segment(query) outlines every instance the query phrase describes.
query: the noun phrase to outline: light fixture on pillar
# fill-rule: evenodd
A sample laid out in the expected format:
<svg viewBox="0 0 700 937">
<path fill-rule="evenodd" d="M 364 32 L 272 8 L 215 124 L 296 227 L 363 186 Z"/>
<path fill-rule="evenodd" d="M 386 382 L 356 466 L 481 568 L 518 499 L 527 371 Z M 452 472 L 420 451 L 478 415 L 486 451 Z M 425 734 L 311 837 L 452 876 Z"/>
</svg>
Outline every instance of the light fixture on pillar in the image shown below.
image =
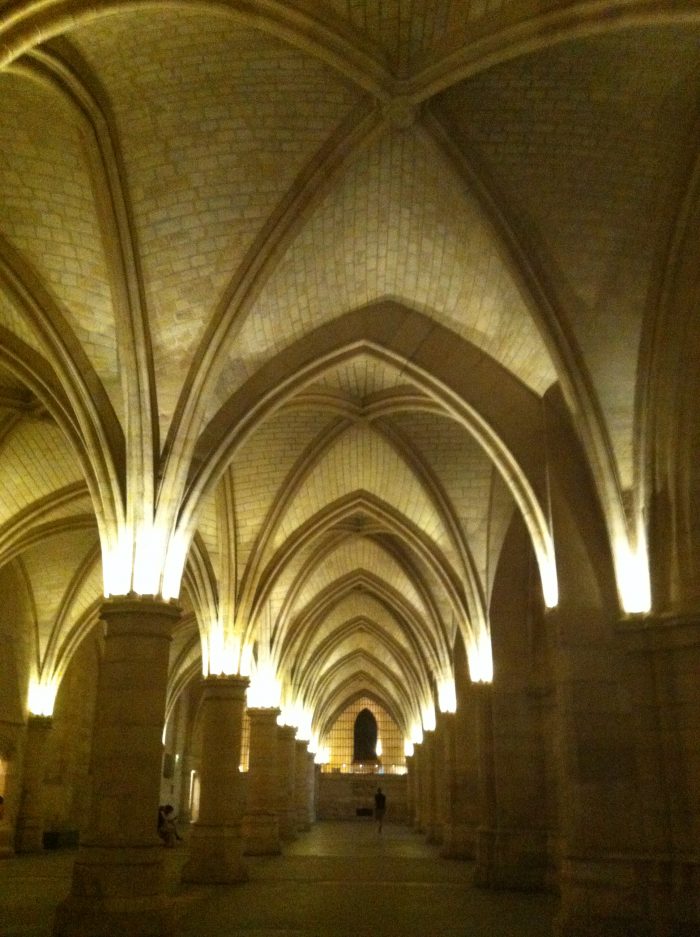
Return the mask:
<svg viewBox="0 0 700 937">
<path fill-rule="evenodd" d="M 30 680 L 28 692 L 28 707 L 30 714 L 38 716 L 52 716 L 54 708 L 58 687 L 58 681 L 54 679 L 46 681 L 35 679 Z"/>
<path fill-rule="evenodd" d="M 274 666 L 269 662 L 258 666 L 253 666 L 250 678 L 250 682 L 247 692 L 247 707 L 252 708 L 277 708 L 280 702 L 281 690 Z"/>
<path fill-rule="evenodd" d="M 410 757 L 414 755 L 415 747 L 414 742 L 410 739 L 404 739 L 404 754 L 406 757 Z"/>
<path fill-rule="evenodd" d="M 468 644 L 467 653 L 470 678 L 473 683 L 491 683 L 493 679 L 493 661 L 490 635 L 482 631 L 479 635 L 475 635 Z"/>
<path fill-rule="evenodd" d="M 630 544 L 626 536 L 622 535 L 616 538 L 614 554 L 616 576 L 621 605 L 624 611 L 629 614 L 638 614 L 650 612 L 651 606 L 651 592 L 648 553 L 645 534 L 641 524 L 637 536 L 637 543 L 635 547 Z"/>
<path fill-rule="evenodd" d="M 439 708 L 442 713 L 455 713 L 457 708 L 457 703 L 455 683 L 451 675 L 441 679 L 438 685 L 438 702 Z"/>
<path fill-rule="evenodd" d="M 223 623 L 218 619 L 210 623 L 208 631 L 202 634 L 202 662 L 203 676 L 214 676 L 233 675 L 239 672 L 240 658 L 240 640 L 237 636 L 226 633 Z"/>
<path fill-rule="evenodd" d="M 422 725 L 419 721 L 416 721 L 411 725 L 410 734 L 411 741 L 414 745 L 423 743 L 423 730 Z"/>
<path fill-rule="evenodd" d="M 421 711 L 422 727 L 424 731 L 434 731 L 436 727 L 436 719 L 435 708 L 432 699 L 423 704 Z"/>
<path fill-rule="evenodd" d="M 539 557 L 539 565 L 544 604 L 549 609 L 555 608 L 559 601 L 556 565 L 553 556 L 549 557 Z"/>
</svg>

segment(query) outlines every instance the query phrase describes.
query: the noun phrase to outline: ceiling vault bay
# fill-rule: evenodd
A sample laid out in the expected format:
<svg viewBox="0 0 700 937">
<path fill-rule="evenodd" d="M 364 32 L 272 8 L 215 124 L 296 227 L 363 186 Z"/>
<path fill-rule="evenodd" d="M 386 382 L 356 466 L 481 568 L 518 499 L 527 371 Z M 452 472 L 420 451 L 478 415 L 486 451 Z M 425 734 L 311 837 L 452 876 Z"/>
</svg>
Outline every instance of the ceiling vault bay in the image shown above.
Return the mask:
<svg viewBox="0 0 700 937">
<path fill-rule="evenodd" d="M 329 2 L 170 2 L 15 2 L 0 13 L 0 513 L 2 565 L 19 564 L 34 610 L 35 681 L 55 684 L 99 608 L 100 594 L 133 591 L 177 596 L 188 611 L 173 645 L 171 699 L 199 671 L 199 631 L 206 668 L 218 654 L 277 672 L 286 706 L 305 706 L 323 732 L 345 704 L 367 693 L 388 709 L 407 736 L 437 701 L 437 687 L 452 677 L 455 640 L 476 652 L 488 642 L 489 606 L 500 550 L 514 514 L 524 517 L 547 605 L 556 603 L 555 538 L 549 515 L 549 402 L 561 395 L 600 503 L 623 610 L 645 572 L 653 400 L 658 283 L 673 264 L 691 199 L 697 123 L 700 10 L 695 2 L 631 0 L 599 4 L 566 2 L 494 4 L 487 15 L 467 1 L 411 4 L 410 28 L 398 32 L 388 8 L 407 18 L 407 5 Z M 37 549 L 51 557 L 53 575 L 42 584 Z"/>
</svg>

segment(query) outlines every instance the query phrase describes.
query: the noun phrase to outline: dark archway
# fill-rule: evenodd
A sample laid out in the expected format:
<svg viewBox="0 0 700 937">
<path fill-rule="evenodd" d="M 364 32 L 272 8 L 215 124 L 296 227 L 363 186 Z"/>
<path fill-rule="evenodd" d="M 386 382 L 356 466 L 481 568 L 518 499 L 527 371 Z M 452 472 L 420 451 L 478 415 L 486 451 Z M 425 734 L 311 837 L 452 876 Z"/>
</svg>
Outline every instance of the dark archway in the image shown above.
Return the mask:
<svg viewBox="0 0 700 937">
<path fill-rule="evenodd" d="M 359 712 L 354 724 L 354 734 L 353 763 L 373 762 L 377 760 L 376 748 L 378 732 L 376 719 L 369 709 L 365 708 Z"/>
</svg>

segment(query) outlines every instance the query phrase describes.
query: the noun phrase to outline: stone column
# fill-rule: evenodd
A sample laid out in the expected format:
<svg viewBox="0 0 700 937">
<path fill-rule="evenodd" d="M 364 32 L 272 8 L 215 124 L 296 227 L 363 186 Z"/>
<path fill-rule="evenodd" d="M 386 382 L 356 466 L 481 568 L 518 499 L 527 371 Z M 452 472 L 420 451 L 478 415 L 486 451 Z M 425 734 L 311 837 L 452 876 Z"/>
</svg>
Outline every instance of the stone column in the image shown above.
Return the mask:
<svg viewBox="0 0 700 937">
<path fill-rule="evenodd" d="M 30 715 L 27 723 L 24 753 L 22 787 L 19 812 L 17 819 L 15 845 L 16 851 L 20 853 L 41 851 L 43 847 L 44 820 L 43 815 L 43 783 L 46 766 L 47 744 L 53 721 L 51 717 L 35 715 Z"/>
<path fill-rule="evenodd" d="M 441 855 L 447 858 L 456 858 L 461 856 L 461 844 L 457 835 L 458 829 L 458 823 L 456 807 L 457 801 L 456 786 L 457 788 L 455 749 L 455 713 L 446 713 L 441 715 L 441 727 L 443 758 L 443 843 L 441 851 Z"/>
<path fill-rule="evenodd" d="M 437 818 L 436 762 L 436 734 L 434 730 L 425 732 L 423 745 L 424 749 L 424 801 L 425 807 L 424 826 L 427 840 L 430 844 L 439 842 L 439 824 Z"/>
<path fill-rule="evenodd" d="M 90 816 L 74 867 L 71 892 L 56 910 L 54 937 L 151 937 L 172 934 L 173 922 L 172 908 L 166 900 L 163 873 L 163 847 L 157 835 L 157 816 L 162 754 L 161 737 L 163 728 L 171 633 L 181 614 L 179 607 L 156 599 L 121 597 L 105 601 L 100 616 L 106 624 L 104 655 L 100 668 L 92 756 L 92 791 Z"/>
<path fill-rule="evenodd" d="M 414 794 L 415 802 L 413 826 L 415 831 L 420 833 L 424 832 L 423 822 L 424 810 L 423 797 L 424 799 L 424 783 L 423 779 L 424 771 L 424 757 L 423 744 L 419 743 L 414 745 L 414 764 L 415 768 L 414 787 Z"/>
<path fill-rule="evenodd" d="M 21 725 L 5 726 L 0 741 L 0 758 L 4 764 L 4 777 L 0 778 L 0 786 L 4 799 L 4 804 L 0 805 L 0 859 L 14 855 L 15 834 L 20 785 L 17 770 L 17 744 L 11 735 L 18 737 L 20 732 L 24 733 L 25 727 Z"/>
<path fill-rule="evenodd" d="M 478 786 L 479 824 L 476 831 L 476 863 L 474 879 L 476 885 L 488 886 L 492 885 L 496 828 L 496 790 L 493 715 L 493 689 L 492 684 L 474 684 L 474 697 L 476 709 L 478 753 Z"/>
<path fill-rule="evenodd" d="M 202 758 L 200 778 L 200 808 L 198 821 L 192 825 L 190 839 L 190 858 L 183 870 L 183 881 L 202 883 L 229 883 L 246 881 L 248 876 L 243 854 L 242 824 L 244 809 L 243 785 L 240 770 L 243 718 L 245 707 L 245 692 L 249 682 L 247 677 L 233 675 L 229 676 L 210 676 L 204 679 L 200 716 L 202 720 Z"/>
<path fill-rule="evenodd" d="M 413 827 L 415 823 L 415 755 L 406 755 L 406 761 L 407 801 L 407 822 L 409 827 Z"/>
<path fill-rule="evenodd" d="M 295 799 L 296 741 L 296 729 L 291 726 L 278 726 L 277 734 L 278 742 L 279 798 L 279 811 L 280 833 L 282 840 L 291 841 L 297 838 L 297 821 Z"/>
<path fill-rule="evenodd" d="M 306 798 L 308 825 L 310 829 L 316 819 L 315 806 L 316 778 L 316 772 L 315 757 L 313 753 L 307 752 Z"/>
<path fill-rule="evenodd" d="M 627 934 L 644 937 L 693 937 L 700 932 L 700 786 L 697 779 L 700 754 L 700 616 L 651 616 L 620 622 L 618 636 L 624 652 L 620 666 L 632 713 L 632 732 L 614 752 L 606 752 L 607 764 L 614 766 L 614 753 L 629 758 L 633 749 L 639 766 L 635 791 L 627 804 L 616 804 L 621 817 L 640 815 L 637 834 L 641 849 L 601 849 L 596 843 L 580 845 L 584 832 L 567 842 L 562 877 L 562 901 L 557 933 L 564 937 Z M 601 835 L 594 824 L 593 835 Z"/>
<path fill-rule="evenodd" d="M 308 745 L 307 741 L 297 739 L 295 743 L 294 799 L 296 814 L 297 831 L 307 831 L 310 827 L 308 812 L 307 775 L 307 765 Z"/>
<path fill-rule="evenodd" d="M 450 799 L 450 814 L 443 852 L 444 857 L 455 859 L 474 859 L 476 831 L 479 817 L 477 724 L 474 698 L 475 686 L 466 675 L 458 685 L 460 701 L 452 722 L 453 735 L 451 757 L 454 761 L 454 779 Z"/>
<path fill-rule="evenodd" d="M 281 710 L 273 708 L 249 708 L 247 712 L 250 720 L 250 740 L 247 807 L 243 825 L 243 835 L 246 855 L 273 855 L 281 853 L 279 812 L 278 739 L 277 718 Z"/>
</svg>

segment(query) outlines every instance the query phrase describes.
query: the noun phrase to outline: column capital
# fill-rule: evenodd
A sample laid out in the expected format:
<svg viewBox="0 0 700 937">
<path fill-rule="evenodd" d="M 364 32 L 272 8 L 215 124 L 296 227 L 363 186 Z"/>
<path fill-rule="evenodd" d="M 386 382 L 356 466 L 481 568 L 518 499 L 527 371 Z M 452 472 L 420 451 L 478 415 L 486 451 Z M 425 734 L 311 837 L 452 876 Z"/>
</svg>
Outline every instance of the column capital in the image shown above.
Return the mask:
<svg viewBox="0 0 700 937">
<path fill-rule="evenodd" d="M 230 675 L 207 675 L 202 678 L 202 686 L 206 695 L 210 697 L 221 697 L 242 698 L 249 684 L 249 678 L 238 674 L 232 674 Z"/>
<path fill-rule="evenodd" d="M 131 634 L 145 635 L 150 634 L 170 637 L 174 626 L 182 616 L 182 608 L 171 601 L 165 601 L 157 597 L 130 595 L 124 596 L 113 596 L 104 600 L 100 610 L 100 618 L 106 623 L 109 633 L 124 636 Z"/>
<path fill-rule="evenodd" d="M 296 729 L 294 726 L 282 725 L 278 725 L 278 733 L 281 738 L 288 741 L 292 740 L 296 740 Z"/>
<path fill-rule="evenodd" d="M 617 632 L 627 651 L 644 652 L 658 650 L 672 650 L 700 646 L 700 611 L 692 612 L 680 612 L 669 611 L 658 613 L 623 617 L 618 623 Z"/>
<path fill-rule="evenodd" d="M 39 714 L 29 713 L 27 721 L 27 729 L 31 728 L 32 731 L 38 731 L 42 730 L 47 731 L 53 727 L 53 716 Z"/>
<path fill-rule="evenodd" d="M 280 709 L 275 707 L 247 707 L 246 712 L 251 720 L 270 720 L 275 722 L 280 713 Z"/>
</svg>

